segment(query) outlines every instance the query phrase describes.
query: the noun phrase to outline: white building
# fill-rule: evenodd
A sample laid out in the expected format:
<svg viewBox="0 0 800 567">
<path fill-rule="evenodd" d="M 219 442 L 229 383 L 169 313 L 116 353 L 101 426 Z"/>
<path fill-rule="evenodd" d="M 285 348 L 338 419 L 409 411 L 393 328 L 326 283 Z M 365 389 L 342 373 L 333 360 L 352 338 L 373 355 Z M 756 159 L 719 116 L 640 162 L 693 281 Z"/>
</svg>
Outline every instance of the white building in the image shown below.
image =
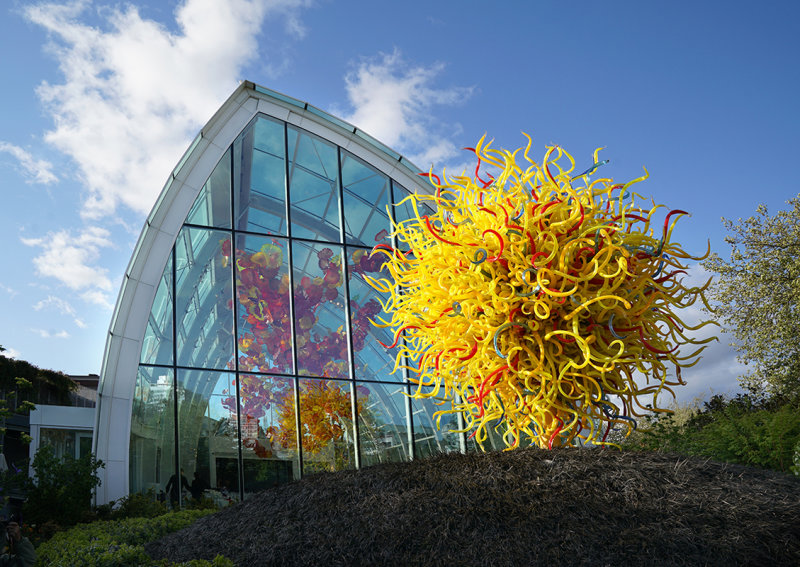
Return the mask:
<svg viewBox="0 0 800 567">
<path fill-rule="evenodd" d="M 364 276 L 381 277 L 379 256 L 370 260 L 369 251 L 377 244 L 392 245 L 390 221 L 400 222 L 412 214 L 408 204 L 396 206 L 411 192 L 430 191 L 417 169 L 404 158 L 355 127 L 305 103 L 247 82 L 241 84 L 200 132 L 174 170 L 146 222 L 126 272 L 110 327 L 98 393 L 94 450 L 106 464 L 98 497 L 99 504 L 134 491 L 163 490 L 169 478 L 182 469 L 189 482 L 195 474 L 215 489 L 240 497 L 313 471 L 360 467 L 379 462 L 403 460 L 465 447 L 464 435 L 447 432 L 457 427 L 453 420 L 437 432 L 432 421 L 435 403 L 407 398 L 408 386 L 402 372 L 391 374 L 395 356 L 376 341 L 393 342 L 386 331 L 369 323 L 381 311 L 376 292 L 365 283 Z"/>
</svg>

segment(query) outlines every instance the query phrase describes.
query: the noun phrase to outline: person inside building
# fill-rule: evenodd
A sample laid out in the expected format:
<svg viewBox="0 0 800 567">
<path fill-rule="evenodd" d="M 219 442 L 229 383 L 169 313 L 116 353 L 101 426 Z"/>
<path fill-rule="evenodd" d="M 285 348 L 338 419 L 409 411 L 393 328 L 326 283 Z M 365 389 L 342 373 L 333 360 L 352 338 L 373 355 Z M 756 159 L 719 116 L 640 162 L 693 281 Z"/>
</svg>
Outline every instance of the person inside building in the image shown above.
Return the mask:
<svg viewBox="0 0 800 567">
<path fill-rule="evenodd" d="M 202 497 L 205 490 L 210 487 L 201 477 L 197 471 L 195 470 L 193 480 L 191 484 L 190 490 L 193 500 L 199 501 Z"/>
<path fill-rule="evenodd" d="M 173 508 L 177 508 L 178 506 L 181 490 L 184 489 L 191 491 L 191 488 L 185 476 L 183 469 L 180 470 L 180 482 L 177 478 L 177 474 L 173 474 L 168 481 L 166 487 L 166 491 L 169 495 L 171 504 Z"/>
</svg>

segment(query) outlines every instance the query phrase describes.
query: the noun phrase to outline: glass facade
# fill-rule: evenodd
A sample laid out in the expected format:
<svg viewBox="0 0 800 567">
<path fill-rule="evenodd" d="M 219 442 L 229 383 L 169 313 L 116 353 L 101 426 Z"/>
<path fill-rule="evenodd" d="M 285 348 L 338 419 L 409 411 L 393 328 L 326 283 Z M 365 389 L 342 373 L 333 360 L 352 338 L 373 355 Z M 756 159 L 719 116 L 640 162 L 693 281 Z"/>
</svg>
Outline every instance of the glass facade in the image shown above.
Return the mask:
<svg viewBox="0 0 800 567">
<path fill-rule="evenodd" d="M 410 387 L 401 371 L 392 374 L 395 356 L 378 342 L 391 343 L 390 333 L 370 323 L 382 314 L 378 295 L 364 277 L 384 278 L 380 257 L 368 255 L 374 245 L 391 242 L 391 214 L 402 220 L 409 214 L 405 207 L 395 207 L 409 192 L 363 160 L 310 132 L 264 115 L 257 115 L 228 148 L 203 186 L 180 231 L 157 287 L 143 338 L 133 402 L 129 455 L 129 491 L 153 490 L 178 504 L 190 497 L 189 487 L 220 502 L 239 500 L 256 491 L 281 484 L 310 473 L 355 468 L 385 462 L 402 461 L 469 446 L 453 416 L 443 416 L 440 430 L 431 416 L 439 409 L 433 400 L 409 400 Z"/>
</svg>

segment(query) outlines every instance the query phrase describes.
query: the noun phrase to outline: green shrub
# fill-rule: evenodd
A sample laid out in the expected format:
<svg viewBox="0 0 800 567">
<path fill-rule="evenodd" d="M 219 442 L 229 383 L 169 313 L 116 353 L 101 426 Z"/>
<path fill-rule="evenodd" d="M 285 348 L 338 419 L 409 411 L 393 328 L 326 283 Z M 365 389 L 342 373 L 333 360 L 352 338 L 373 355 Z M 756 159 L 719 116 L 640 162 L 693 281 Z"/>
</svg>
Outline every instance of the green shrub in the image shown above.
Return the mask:
<svg viewBox="0 0 800 567">
<path fill-rule="evenodd" d="M 63 459 L 56 457 L 52 447 L 46 445 L 39 448 L 33 460 L 32 466 L 35 473 L 35 481 L 28 489 L 26 501 L 23 510 L 27 523 L 40 524 L 55 520 L 62 526 L 71 526 L 92 516 L 91 500 L 93 491 L 101 483 L 96 471 L 105 466 L 103 462 L 96 459 L 91 453 L 78 459 L 67 457 Z"/>
<path fill-rule="evenodd" d="M 154 518 L 131 518 L 82 524 L 57 534 L 37 549 L 37 566 L 72 567 L 97 567 L 150 566 L 171 567 L 175 566 L 198 567 L 210 566 L 217 567 L 233 567 L 233 562 L 219 555 L 214 561 L 196 560 L 186 563 L 172 563 L 164 560 L 157 562 L 149 558 L 144 550 L 144 544 L 186 527 L 201 517 L 210 514 L 214 510 L 193 510 L 168 513 Z"/>
<path fill-rule="evenodd" d="M 796 403 L 774 398 L 760 399 L 744 394 L 728 400 L 720 396 L 715 396 L 705 403 L 703 409 L 694 409 L 688 419 L 678 419 L 668 415 L 652 420 L 632 439 L 622 445 L 629 449 L 660 450 L 707 457 L 717 460 L 761 467 L 789 473 L 794 463 L 796 448 L 800 443 L 800 410 Z"/>
<path fill-rule="evenodd" d="M 158 500 L 153 489 L 151 489 L 144 493 L 134 493 L 122 498 L 116 502 L 111 513 L 111 519 L 136 518 L 153 518 L 164 514 L 168 511 L 166 505 Z"/>
<path fill-rule="evenodd" d="M 797 476 L 800 476 L 800 441 L 798 441 L 794 448 L 793 461 L 793 465 L 791 468 L 792 473 Z"/>
</svg>

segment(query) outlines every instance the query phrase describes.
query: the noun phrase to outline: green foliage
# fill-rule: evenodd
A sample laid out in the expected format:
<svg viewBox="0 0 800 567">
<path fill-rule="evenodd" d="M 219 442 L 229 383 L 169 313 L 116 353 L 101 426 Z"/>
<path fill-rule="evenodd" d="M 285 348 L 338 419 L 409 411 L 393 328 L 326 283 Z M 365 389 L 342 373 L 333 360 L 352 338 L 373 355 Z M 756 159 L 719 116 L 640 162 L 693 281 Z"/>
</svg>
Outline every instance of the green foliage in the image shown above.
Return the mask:
<svg viewBox="0 0 800 567">
<path fill-rule="evenodd" d="M 800 446 L 800 408 L 796 403 L 780 398 L 759 399 L 747 394 L 740 395 L 730 400 L 715 395 L 702 408 L 692 411 L 689 418 L 681 421 L 670 415 L 653 418 L 640 434 L 623 444 L 626 449 L 659 450 L 708 457 L 716 460 L 744 464 L 790 473 L 797 447 Z M 677 414 L 685 416 L 684 412 Z"/>
<path fill-rule="evenodd" d="M 4 349 L 0 345 L 0 397 L 10 398 L 9 394 L 19 391 L 20 401 L 27 400 L 36 403 L 39 391 L 46 389 L 55 399 L 58 403 L 67 404 L 69 400 L 69 393 L 77 389 L 77 384 L 63 373 L 45 369 L 41 369 L 25 361 L 8 358 L 1 354 Z"/>
<path fill-rule="evenodd" d="M 734 222 L 722 219 L 730 235 L 725 239 L 732 247 L 730 260 L 726 261 L 714 254 L 703 263 L 704 268 L 719 275 L 708 294 L 715 312 L 733 335 L 741 360 L 750 366 L 750 372 L 741 378 L 742 385 L 753 393 L 765 392 L 770 395 L 800 397 L 800 283 L 800 195 L 788 201 L 789 209 L 770 217 L 766 206 L 759 205 L 756 216 Z"/>
<path fill-rule="evenodd" d="M 149 558 L 144 550 L 144 544 L 186 527 L 198 519 L 213 512 L 209 510 L 193 510 L 167 513 L 154 518 L 130 518 L 112 521 L 100 521 L 89 524 L 83 524 L 57 534 L 37 549 L 37 566 L 70 567 L 130 566 L 193 567 L 233 567 L 233 563 L 220 555 L 212 561 L 196 560 L 186 563 L 157 562 Z"/>
<path fill-rule="evenodd" d="M 216 511 L 220 509 L 220 506 L 211 498 L 204 496 L 199 499 L 199 500 L 192 498 L 187 502 L 185 500 L 184 503 L 186 508 L 192 510 L 212 510 Z"/>
<path fill-rule="evenodd" d="M 800 476 L 800 440 L 795 446 L 793 458 L 793 466 L 791 467 L 791 471 L 795 476 Z"/>
<path fill-rule="evenodd" d="M 49 446 L 43 446 L 37 451 L 32 464 L 35 475 L 34 484 L 29 488 L 27 498 L 23 510 L 29 523 L 38 524 L 53 520 L 64 526 L 74 525 L 91 513 L 91 501 L 93 490 L 101 483 L 96 471 L 105 466 L 103 462 L 96 459 L 91 453 L 78 459 L 67 457 L 62 460 L 56 457 L 53 448 Z"/>
<path fill-rule="evenodd" d="M 163 515 L 168 511 L 164 503 L 157 500 L 154 490 L 150 489 L 147 493 L 134 493 L 122 498 L 115 503 L 113 510 L 110 515 L 113 519 L 134 518 L 151 518 Z"/>
</svg>

